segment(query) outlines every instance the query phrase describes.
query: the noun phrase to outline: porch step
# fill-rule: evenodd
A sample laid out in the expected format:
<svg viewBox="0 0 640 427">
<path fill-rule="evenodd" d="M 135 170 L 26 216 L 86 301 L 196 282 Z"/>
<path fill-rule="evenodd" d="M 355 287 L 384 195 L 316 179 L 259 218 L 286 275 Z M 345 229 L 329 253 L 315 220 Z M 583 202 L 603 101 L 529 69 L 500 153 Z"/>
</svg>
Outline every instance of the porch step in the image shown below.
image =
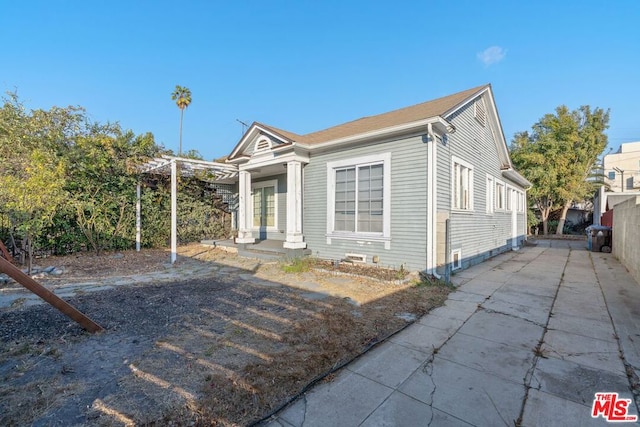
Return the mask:
<svg viewBox="0 0 640 427">
<path fill-rule="evenodd" d="M 249 258 L 253 258 L 274 261 L 285 260 L 298 257 L 310 256 L 313 252 L 309 249 L 300 250 L 296 253 L 290 250 L 283 248 L 276 250 L 274 248 L 264 249 L 261 246 L 259 249 L 254 247 L 249 247 L 245 249 L 239 249 L 238 255 Z"/>
<path fill-rule="evenodd" d="M 277 261 L 282 260 L 286 258 L 286 253 L 281 253 L 274 251 L 261 250 L 253 249 L 238 249 L 238 255 L 244 257 L 248 258 L 252 258 L 270 261 Z"/>
<path fill-rule="evenodd" d="M 292 250 L 283 248 L 283 241 L 275 240 L 269 240 L 257 241 L 256 243 L 247 245 L 243 248 L 239 245 L 235 244 L 231 238 L 226 240 L 202 240 L 200 244 L 211 246 L 231 252 L 238 253 L 239 256 L 274 261 L 287 259 L 311 255 L 312 251 L 310 249 L 298 250 Z"/>
</svg>

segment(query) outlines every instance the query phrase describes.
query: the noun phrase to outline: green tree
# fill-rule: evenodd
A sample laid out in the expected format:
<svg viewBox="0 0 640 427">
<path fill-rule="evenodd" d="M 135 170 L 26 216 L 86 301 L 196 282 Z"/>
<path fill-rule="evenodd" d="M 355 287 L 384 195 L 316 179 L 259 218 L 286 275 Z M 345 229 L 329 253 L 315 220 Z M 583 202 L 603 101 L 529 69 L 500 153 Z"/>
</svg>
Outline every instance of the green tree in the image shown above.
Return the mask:
<svg viewBox="0 0 640 427">
<path fill-rule="evenodd" d="M 47 111 L 39 110 L 27 112 L 15 94 L 9 94 L 0 111 L 0 197 L 0 209 L 9 220 L 13 229 L 23 237 L 30 271 L 35 238 L 51 223 L 54 215 L 65 202 L 67 196 L 64 189 L 66 165 L 65 159 L 60 157 L 57 147 L 68 143 L 69 131 L 77 119 L 77 109 L 72 108 Z"/>
<path fill-rule="evenodd" d="M 609 112 L 598 108 L 593 110 L 587 105 L 571 112 L 566 106 L 558 106 L 554 114 L 547 114 L 532 126 L 532 133 L 526 132 L 517 133 L 514 137 L 511 148 L 512 161 L 517 168 L 533 185 L 528 194 L 540 213 L 543 224 L 543 235 L 548 233 L 547 221 L 550 213 L 555 209 L 562 209 L 556 233 L 562 235 L 568 210 L 574 202 L 583 200 L 593 193 L 593 181 L 588 179 L 600 155 L 608 144 L 605 132 L 608 127 Z"/>
<path fill-rule="evenodd" d="M 131 131 L 122 131 L 118 124 L 99 125 L 91 126 L 88 133 L 79 137 L 68 155 L 74 166 L 70 172 L 68 190 L 71 196 L 70 200 L 76 215 L 76 221 L 88 244 L 97 254 L 106 249 L 113 249 L 130 246 L 135 220 L 135 190 L 138 179 L 136 167 L 140 162 L 154 154 L 157 149 L 151 134 L 136 137 Z"/>
<path fill-rule="evenodd" d="M 183 115 L 184 111 L 190 104 L 192 100 L 191 95 L 191 91 L 186 87 L 176 85 L 175 89 L 172 94 L 172 100 L 176 101 L 177 106 L 180 110 L 180 131 L 179 148 L 178 155 L 181 156 L 182 154 L 182 135 Z"/>
</svg>

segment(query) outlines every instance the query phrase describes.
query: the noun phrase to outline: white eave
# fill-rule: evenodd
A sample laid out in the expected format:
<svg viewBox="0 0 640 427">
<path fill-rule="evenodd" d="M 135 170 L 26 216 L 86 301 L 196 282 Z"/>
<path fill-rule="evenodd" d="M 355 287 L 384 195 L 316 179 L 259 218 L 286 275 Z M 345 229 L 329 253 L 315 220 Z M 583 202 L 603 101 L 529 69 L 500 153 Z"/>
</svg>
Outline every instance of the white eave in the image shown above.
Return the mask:
<svg viewBox="0 0 640 427">
<path fill-rule="evenodd" d="M 525 189 L 528 189 L 532 187 L 532 183 L 530 182 L 523 176 L 512 168 L 502 170 L 502 175 L 506 178 L 516 183 L 521 186 Z"/>
<path fill-rule="evenodd" d="M 335 145 L 345 145 L 357 143 L 368 140 L 385 137 L 396 134 L 400 134 L 424 128 L 429 124 L 435 125 L 443 133 L 451 133 L 455 132 L 455 127 L 449 122 L 439 116 L 397 125 L 336 139 L 320 143 L 306 143 L 296 142 L 295 145 L 306 148 L 311 151 L 331 147 Z"/>
</svg>

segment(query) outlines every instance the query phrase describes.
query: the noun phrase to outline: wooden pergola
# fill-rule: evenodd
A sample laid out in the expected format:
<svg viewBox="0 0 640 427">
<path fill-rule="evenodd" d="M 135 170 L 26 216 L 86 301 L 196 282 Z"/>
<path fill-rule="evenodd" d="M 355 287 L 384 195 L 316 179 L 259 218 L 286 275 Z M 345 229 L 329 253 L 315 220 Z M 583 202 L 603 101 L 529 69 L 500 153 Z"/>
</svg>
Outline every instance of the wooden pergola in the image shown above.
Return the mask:
<svg viewBox="0 0 640 427">
<path fill-rule="evenodd" d="M 140 171 L 144 174 L 158 174 L 171 176 L 171 264 L 175 263 L 177 256 L 177 178 L 178 174 L 185 176 L 194 176 L 205 181 L 223 185 L 230 185 L 235 183 L 235 179 L 238 175 L 237 166 L 219 162 L 214 162 L 171 156 L 164 155 L 150 160 L 141 166 Z M 136 250 L 140 252 L 141 240 L 141 187 L 140 182 L 137 186 L 136 217 Z M 222 195 L 224 202 L 230 203 L 235 195 L 228 192 Z"/>
</svg>

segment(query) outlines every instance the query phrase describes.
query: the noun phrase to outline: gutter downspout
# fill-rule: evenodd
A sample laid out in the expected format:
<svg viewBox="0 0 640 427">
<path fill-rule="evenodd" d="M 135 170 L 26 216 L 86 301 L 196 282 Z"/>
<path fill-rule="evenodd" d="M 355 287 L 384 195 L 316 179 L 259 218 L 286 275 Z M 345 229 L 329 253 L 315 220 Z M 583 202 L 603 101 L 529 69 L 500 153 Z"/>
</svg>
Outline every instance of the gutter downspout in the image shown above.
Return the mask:
<svg viewBox="0 0 640 427">
<path fill-rule="evenodd" d="M 433 127 L 430 122 L 427 126 L 427 219 L 426 266 L 427 273 L 432 275 L 437 279 L 441 279 L 441 276 L 436 273 L 436 261 L 437 239 L 436 235 L 437 223 L 437 196 L 436 192 L 437 184 L 437 170 L 436 172 L 437 160 L 436 139 L 433 131 Z"/>
</svg>

